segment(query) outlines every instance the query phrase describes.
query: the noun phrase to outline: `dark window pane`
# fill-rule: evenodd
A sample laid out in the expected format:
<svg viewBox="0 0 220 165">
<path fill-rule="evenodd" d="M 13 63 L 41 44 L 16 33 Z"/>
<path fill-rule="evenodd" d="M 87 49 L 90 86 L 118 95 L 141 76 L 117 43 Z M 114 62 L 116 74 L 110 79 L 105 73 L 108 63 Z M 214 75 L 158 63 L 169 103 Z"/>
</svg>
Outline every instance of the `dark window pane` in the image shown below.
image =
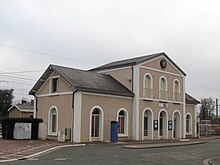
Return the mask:
<svg viewBox="0 0 220 165">
<path fill-rule="evenodd" d="M 118 133 L 123 134 L 124 132 L 124 116 L 119 116 L 119 121 L 118 119 L 119 123 L 119 126 Z"/>
<path fill-rule="evenodd" d="M 53 78 L 52 81 L 52 93 L 58 92 L 58 78 Z"/>
<path fill-rule="evenodd" d="M 94 116 L 92 116 L 92 123 L 91 136 L 94 137 L 95 128 L 94 127 Z"/>
<path fill-rule="evenodd" d="M 144 117 L 144 136 L 148 136 L 148 117 Z"/>
<path fill-rule="evenodd" d="M 99 137 L 99 116 L 95 116 L 95 137 Z"/>
<path fill-rule="evenodd" d="M 56 115 L 52 115 L 52 132 L 56 132 L 56 128 L 57 120 L 56 122 L 57 118 Z"/>
</svg>

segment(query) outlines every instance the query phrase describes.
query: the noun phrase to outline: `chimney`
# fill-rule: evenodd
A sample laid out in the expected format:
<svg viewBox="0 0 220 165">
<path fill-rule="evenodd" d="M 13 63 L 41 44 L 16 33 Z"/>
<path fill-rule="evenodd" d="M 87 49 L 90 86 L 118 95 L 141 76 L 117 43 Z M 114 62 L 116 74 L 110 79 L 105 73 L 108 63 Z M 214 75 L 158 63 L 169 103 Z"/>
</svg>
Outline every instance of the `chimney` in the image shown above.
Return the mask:
<svg viewBox="0 0 220 165">
<path fill-rule="evenodd" d="M 23 104 L 27 103 L 27 101 L 23 99 L 22 99 L 21 103 Z"/>
</svg>

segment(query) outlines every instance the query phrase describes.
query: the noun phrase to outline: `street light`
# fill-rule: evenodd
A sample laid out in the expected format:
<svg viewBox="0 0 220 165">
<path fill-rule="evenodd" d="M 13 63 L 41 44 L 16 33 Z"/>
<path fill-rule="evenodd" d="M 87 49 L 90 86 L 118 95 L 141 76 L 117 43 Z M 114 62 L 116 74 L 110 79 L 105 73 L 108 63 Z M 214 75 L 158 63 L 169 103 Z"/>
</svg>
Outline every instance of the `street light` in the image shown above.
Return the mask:
<svg viewBox="0 0 220 165">
<path fill-rule="evenodd" d="M 218 107 L 220 107 L 220 105 L 218 105 L 218 99 L 216 99 L 216 123 L 218 126 Z"/>
</svg>

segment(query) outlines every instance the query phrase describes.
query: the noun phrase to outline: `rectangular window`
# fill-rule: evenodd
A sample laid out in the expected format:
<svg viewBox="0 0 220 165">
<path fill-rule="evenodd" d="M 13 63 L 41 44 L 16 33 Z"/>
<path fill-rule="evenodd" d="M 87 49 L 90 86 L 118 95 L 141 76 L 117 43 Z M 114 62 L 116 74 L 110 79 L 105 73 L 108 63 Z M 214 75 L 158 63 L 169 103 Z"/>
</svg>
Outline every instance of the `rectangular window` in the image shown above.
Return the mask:
<svg viewBox="0 0 220 165">
<path fill-rule="evenodd" d="M 58 92 L 59 86 L 59 78 L 52 78 L 51 81 L 51 93 L 55 93 Z"/>
</svg>

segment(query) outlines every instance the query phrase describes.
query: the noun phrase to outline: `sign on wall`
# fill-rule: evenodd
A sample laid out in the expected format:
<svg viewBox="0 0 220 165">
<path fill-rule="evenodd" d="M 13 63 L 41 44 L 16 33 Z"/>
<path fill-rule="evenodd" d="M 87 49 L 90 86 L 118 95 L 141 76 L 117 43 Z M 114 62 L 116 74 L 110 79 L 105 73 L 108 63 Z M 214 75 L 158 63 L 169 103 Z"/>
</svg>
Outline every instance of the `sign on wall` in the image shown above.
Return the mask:
<svg viewBox="0 0 220 165">
<path fill-rule="evenodd" d="M 168 130 L 172 130 L 172 120 L 168 120 Z"/>
<path fill-rule="evenodd" d="M 154 130 L 158 130 L 158 120 L 154 120 Z"/>
</svg>

